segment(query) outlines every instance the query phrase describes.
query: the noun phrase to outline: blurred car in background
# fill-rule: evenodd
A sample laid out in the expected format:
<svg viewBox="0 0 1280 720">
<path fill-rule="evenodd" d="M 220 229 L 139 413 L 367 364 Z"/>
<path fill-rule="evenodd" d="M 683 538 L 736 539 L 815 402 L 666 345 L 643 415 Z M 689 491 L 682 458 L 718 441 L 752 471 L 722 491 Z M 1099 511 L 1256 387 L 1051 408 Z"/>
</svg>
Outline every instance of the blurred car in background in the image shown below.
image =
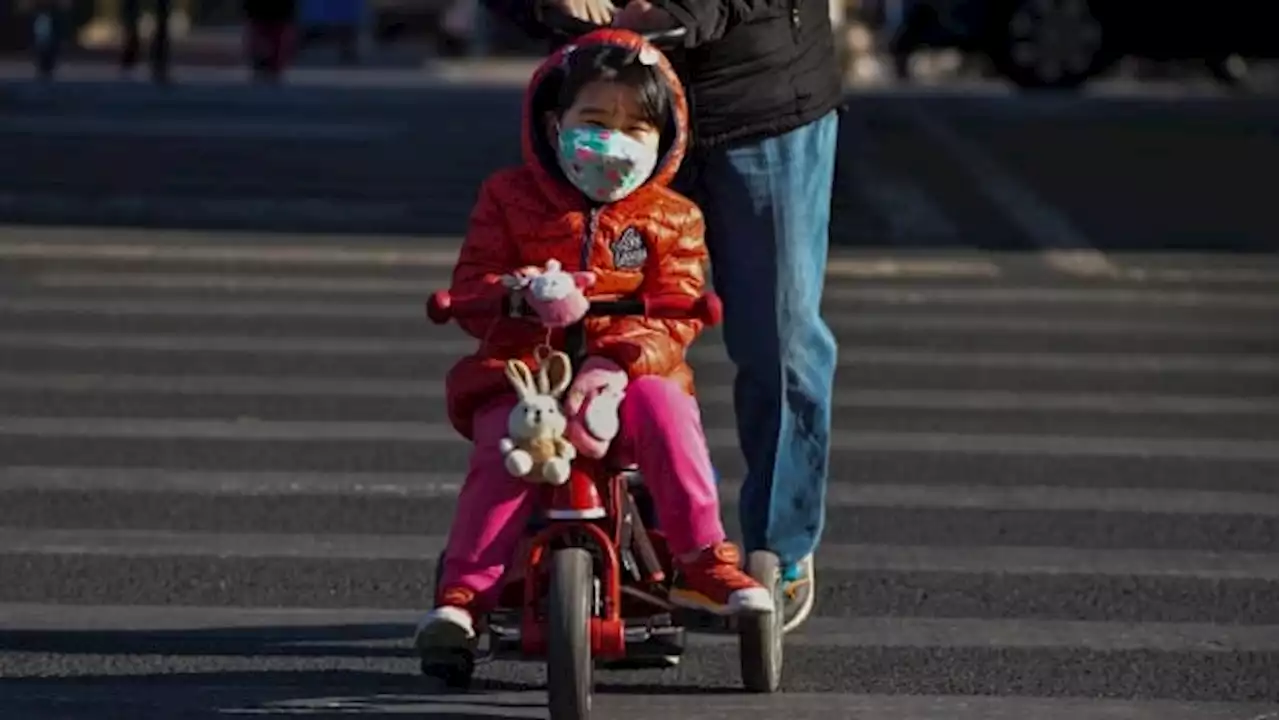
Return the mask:
<svg viewBox="0 0 1280 720">
<path fill-rule="evenodd" d="M 1278 35 L 1271 35 L 1270 24 L 1277 7 L 1265 2 L 1238 0 L 1173 3 L 1150 0 L 879 0 L 878 15 L 892 17 L 890 48 L 901 76 L 906 74 L 907 58 L 918 49 L 943 48 L 987 56 L 996 73 L 1022 88 L 1076 88 L 1111 68 L 1122 57 L 1136 57 L 1159 61 L 1190 60 L 1203 61 L 1210 72 L 1222 82 L 1234 83 L 1243 76 L 1249 60 L 1276 60 Z"/>
</svg>

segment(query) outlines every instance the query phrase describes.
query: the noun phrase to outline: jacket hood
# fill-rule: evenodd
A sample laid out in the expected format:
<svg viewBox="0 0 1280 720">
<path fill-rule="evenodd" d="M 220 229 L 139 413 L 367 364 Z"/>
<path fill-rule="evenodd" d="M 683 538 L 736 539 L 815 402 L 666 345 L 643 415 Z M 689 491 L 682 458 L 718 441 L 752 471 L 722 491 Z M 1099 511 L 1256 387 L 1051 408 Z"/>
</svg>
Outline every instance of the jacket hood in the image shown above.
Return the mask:
<svg viewBox="0 0 1280 720">
<path fill-rule="evenodd" d="M 671 111 L 668 126 L 662 133 L 661 156 L 653 172 L 644 185 L 668 185 L 675 176 L 685 155 L 688 143 L 689 121 L 685 90 L 668 58 L 634 32 L 618 29 L 601 29 L 582 36 L 552 53 L 537 69 L 532 76 L 524 96 L 522 150 L 524 162 L 533 169 L 539 182 L 550 196 L 580 202 L 581 194 L 565 180 L 558 164 L 557 155 L 548 138 L 544 119 L 548 111 L 555 110 L 568 56 L 578 48 L 602 45 L 616 46 L 636 52 L 653 53 L 658 59 L 658 67 L 670 93 Z"/>
</svg>

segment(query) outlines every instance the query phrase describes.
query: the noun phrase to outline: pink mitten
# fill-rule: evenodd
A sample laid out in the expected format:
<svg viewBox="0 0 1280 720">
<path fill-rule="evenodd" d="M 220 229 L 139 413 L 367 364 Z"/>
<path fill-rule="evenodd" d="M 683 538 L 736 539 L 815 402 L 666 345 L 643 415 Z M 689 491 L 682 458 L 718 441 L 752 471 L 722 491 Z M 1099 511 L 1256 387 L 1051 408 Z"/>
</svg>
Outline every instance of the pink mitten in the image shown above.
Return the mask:
<svg viewBox="0 0 1280 720">
<path fill-rule="evenodd" d="M 598 459 L 606 454 L 612 441 L 620 431 L 619 410 L 628 381 L 625 371 L 613 361 L 597 357 L 589 357 L 583 364 L 577 376 L 566 394 L 565 413 L 569 422 L 564 436 L 585 456 Z"/>
<path fill-rule="evenodd" d="M 537 314 L 545 327 L 560 328 L 573 324 L 584 316 L 589 306 L 589 302 L 582 291 L 594 284 L 596 277 L 593 272 L 565 272 L 558 261 L 550 260 L 542 272 L 525 272 L 518 282 L 523 291 L 524 299 Z"/>
</svg>

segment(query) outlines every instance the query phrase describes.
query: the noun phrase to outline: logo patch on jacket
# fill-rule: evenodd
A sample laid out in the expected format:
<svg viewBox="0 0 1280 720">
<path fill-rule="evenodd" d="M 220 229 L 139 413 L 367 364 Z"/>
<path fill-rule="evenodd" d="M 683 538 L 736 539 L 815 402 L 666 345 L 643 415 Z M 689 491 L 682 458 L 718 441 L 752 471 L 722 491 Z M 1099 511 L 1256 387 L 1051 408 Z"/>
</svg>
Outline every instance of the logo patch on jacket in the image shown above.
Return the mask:
<svg viewBox="0 0 1280 720">
<path fill-rule="evenodd" d="M 647 261 L 648 251 L 641 233 L 634 227 L 628 227 L 611 245 L 613 263 L 615 268 L 625 270 L 637 270 L 643 267 Z"/>
</svg>

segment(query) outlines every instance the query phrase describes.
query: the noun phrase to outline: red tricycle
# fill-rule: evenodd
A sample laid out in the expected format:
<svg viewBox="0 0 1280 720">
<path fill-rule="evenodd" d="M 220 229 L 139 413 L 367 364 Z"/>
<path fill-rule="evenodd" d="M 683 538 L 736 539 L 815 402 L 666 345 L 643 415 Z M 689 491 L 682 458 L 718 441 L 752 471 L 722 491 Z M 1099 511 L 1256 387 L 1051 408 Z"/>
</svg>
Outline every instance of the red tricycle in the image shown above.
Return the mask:
<svg viewBox="0 0 1280 720">
<path fill-rule="evenodd" d="M 746 572 L 774 593 L 775 613 L 717 622 L 705 617 L 686 617 L 667 598 L 673 581 L 672 560 L 661 531 L 654 528 L 651 499 L 636 468 L 579 456 L 573 460 L 569 480 L 562 486 L 543 485 L 538 512 L 505 580 L 497 608 L 477 624 L 485 646 L 482 652 L 423 653 L 422 672 L 458 689 L 467 686 L 477 663 L 503 657 L 546 661 L 550 715 L 553 720 L 579 720 L 589 717 L 595 659 L 617 668 L 670 667 L 684 651 L 685 631 L 694 627 L 738 633 L 743 684 L 751 692 L 774 692 L 779 686 L 783 655 L 779 562 L 773 553 L 758 551 L 748 555 Z M 592 301 L 587 316 L 641 315 L 669 319 L 700 319 L 710 326 L 720 323 L 723 308 L 717 295 L 707 294 L 701 297 L 662 296 Z M 437 325 L 459 317 L 491 317 L 522 313 L 521 305 L 505 295 L 464 298 L 438 291 L 429 300 L 426 314 Z M 576 370 L 585 354 L 585 331 L 581 321 L 565 329 L 564 348 Z"/>
</svg>

